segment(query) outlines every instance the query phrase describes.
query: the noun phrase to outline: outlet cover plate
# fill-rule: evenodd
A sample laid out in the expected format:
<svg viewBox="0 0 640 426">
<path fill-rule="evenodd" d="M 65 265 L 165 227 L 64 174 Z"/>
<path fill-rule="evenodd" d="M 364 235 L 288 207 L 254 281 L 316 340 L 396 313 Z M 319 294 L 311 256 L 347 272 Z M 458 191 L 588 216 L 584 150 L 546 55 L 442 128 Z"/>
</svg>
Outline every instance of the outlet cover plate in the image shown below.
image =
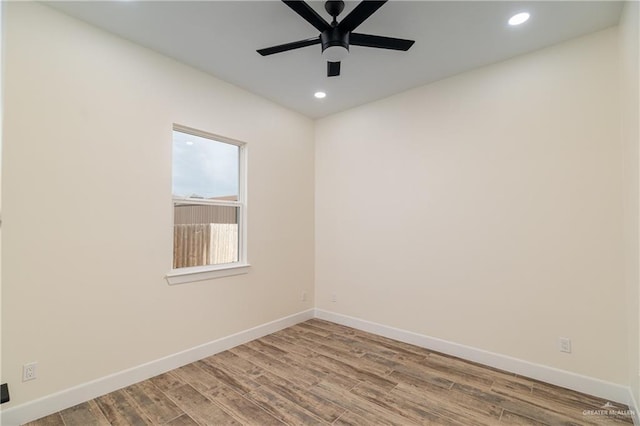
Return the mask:
<svg viewBox="0 0 640 426">
<path fill-rule="evenodd" d="M 24 382 L 36 379 L 37 375 L 37 362 L 31 362 L 33 363 L 24 364 L 23 367 L 23 374 L 22 378 L 23 382 Z"/>
</svg>

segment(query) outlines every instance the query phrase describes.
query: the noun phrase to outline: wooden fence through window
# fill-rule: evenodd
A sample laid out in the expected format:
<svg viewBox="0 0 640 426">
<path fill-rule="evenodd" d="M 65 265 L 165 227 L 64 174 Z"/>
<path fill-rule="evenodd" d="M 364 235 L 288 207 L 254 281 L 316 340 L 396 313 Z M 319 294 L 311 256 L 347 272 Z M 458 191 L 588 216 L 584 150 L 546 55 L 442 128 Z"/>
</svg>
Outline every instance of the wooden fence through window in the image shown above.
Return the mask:
<svg viewBox="0 0 640 426">
<path fill-rule="evenodd" d="M 238 225 L 231 223 L 208 223 L 203 224 L 174 224 L 174 248 L 173 269 L 195 266 L 211 265 L 238 262 Z"/>
</svg>

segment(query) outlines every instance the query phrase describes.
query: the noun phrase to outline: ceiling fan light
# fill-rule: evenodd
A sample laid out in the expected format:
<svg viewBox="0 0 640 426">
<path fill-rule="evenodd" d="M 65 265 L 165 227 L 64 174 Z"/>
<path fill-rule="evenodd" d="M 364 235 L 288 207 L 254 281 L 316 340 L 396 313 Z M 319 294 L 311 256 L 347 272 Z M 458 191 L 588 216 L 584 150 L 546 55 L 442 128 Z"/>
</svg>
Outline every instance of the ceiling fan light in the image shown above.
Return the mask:
<svg viewBox="0 0 640 426">
<path fill-rule="evenodd" d="M 324 59 L 330 62 L 340 62 L 348 56 L 349 50 L 345 47 L 341 45 L 337 45 L 335 46 L 330 46 L 324 49 L 322 53 Z"/>
</svg>

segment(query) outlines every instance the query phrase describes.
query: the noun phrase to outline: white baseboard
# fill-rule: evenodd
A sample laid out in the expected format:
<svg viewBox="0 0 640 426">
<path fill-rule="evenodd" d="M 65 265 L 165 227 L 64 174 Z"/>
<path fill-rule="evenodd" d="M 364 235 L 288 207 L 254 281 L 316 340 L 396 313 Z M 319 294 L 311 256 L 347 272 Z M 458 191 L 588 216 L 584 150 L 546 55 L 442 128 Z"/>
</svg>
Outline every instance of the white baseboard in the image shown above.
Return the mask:
<svg viewBox="0 0 640 426">
<path fill-rule="evenodd" d="M 551 367 L 503 355 L 424 335 L 320 309 L 315 309 L 315 317 L 393 339 L 496 368 L 531 378 L 612 401 L 627 404 L 638 414 L 637 408 L 629 387 Z"/>
<path fill-rule="evenodd" d="M 0 411 L 0 424 L 4 426 L 17 426 L 48 415 L 152 377 L 245 343 L 307 320 L 314 317 L 314 310 L 310 309 L 305 311 L 275 320 L 195 347 L 172 355 L 125 370 L 29 402 Z"/>
</svg>

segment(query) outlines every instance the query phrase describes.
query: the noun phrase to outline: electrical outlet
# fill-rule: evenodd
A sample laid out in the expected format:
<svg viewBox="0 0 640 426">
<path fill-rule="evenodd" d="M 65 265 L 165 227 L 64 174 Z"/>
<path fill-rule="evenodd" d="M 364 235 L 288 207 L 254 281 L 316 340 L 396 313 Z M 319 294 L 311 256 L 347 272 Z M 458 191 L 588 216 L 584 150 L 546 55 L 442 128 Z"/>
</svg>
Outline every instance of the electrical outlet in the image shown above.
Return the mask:
<svg viewBox="0 0 640 426">
<path fill-rule="evenodd" d="M 571 339 L 565 337 L 561 337 L 560 339 L 559 337 L 559 351 L 567 353 L 571 353 Z"/>
<path fill-rule="evenodd" d="M 337 302 L 337 296 L 334 292 L 331 297 L 331 301 L 333 302 Z"/>
<path fill-rule="evenodd" d="M 37 362 L 34 362 L 23 365 L 23 370 L 22 381 L 25 382 L 31 380 L 33 380 L 37 378 Z"/>
<path fill-rule="evenodd" d="M 302 300 L 303 302 L 307 300 L 307 294 L 306 292 L 302 292 L 301 298 L 301 302 Z"/>
</svg>

